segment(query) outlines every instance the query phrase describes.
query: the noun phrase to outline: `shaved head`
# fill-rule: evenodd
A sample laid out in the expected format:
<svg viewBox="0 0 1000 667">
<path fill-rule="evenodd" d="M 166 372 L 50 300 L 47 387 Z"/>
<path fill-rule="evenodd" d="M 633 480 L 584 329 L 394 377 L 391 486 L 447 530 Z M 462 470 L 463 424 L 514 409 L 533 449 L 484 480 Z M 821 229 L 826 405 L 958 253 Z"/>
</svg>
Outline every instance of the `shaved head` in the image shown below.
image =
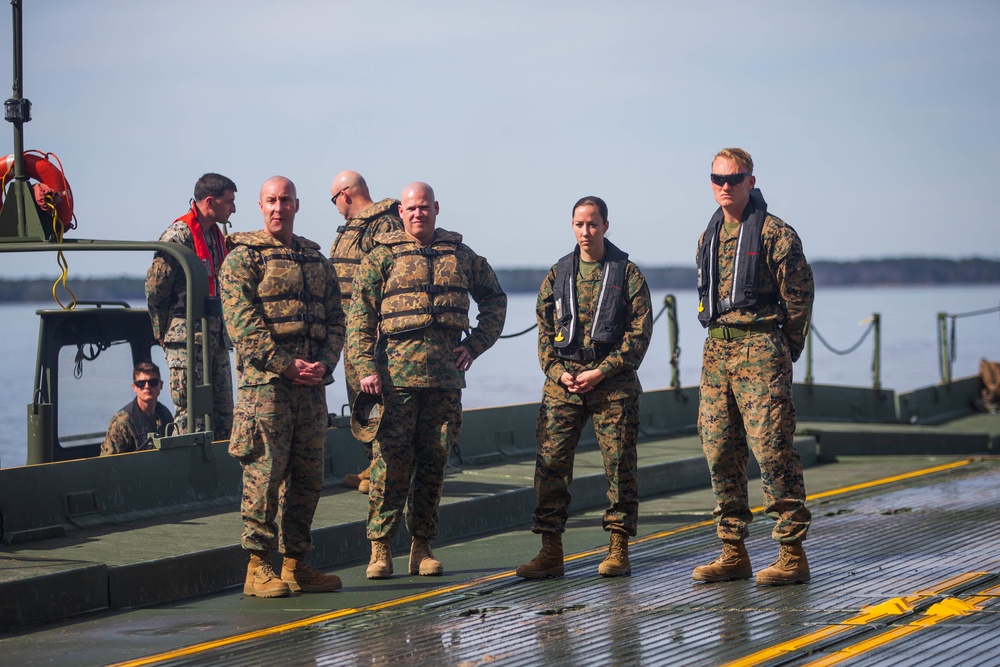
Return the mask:
<svg viewBox="0 0 1000 667">
<path fill-rule="evenodd" d="M 433 190 L 428 184 L 421 182 L 415 182 L 403 188 L 399 209 L 405 232 L 419 241 L 423 245 L 427 245 L 432 241 L 435 235 L 436 216 L 439 212 L 439 206 L 435 198 Z"/>
<path fill-rule="evenodd" d="M 331 186 L 332 201 L 346 220 L 357 215 L 373 204 L 366 181 L 358 172 L 346 170 L 337 174 Z"/>
<path fill-rule="evenodd" d="M 369 190 L 364 178 L 358 173 L 350 170 L 346 170 L 337 174 L 333 181 L 331 188 L 332 191 L 339 191 L 346 188 L 355 187 L 362 189 L 365 193 Z"/>
<path fill-rule="evenodd" d="M 264 219 L 265 230 L 273 237 L 289 247 L 292 243 L 294 219 L 299 207 L 295 186 L 290 179 L 280 176 L 274 176 L 265 181 L 261 188 L 259 202 L 259 206 Z"/>
<path fill-rule="evenodd" d="M 435 201 L 435 197 L 433 189 L 429 184 L 422 182 L 413 182 L 405 187 L 401 194 L 401 201 L 413 196 L 421 195 L 431 201 Z"/>
<path fill-rule="evenodd" d="M 284 185 L 289 188 L 293 197 L 298 197 L 294 183 L 286 177 L 280 176 L 273 176 L 263 183 L 261 187 L 261 198 L 267 188 L 268 189 L 272 186 L 279 186 Z"/>
</svg>

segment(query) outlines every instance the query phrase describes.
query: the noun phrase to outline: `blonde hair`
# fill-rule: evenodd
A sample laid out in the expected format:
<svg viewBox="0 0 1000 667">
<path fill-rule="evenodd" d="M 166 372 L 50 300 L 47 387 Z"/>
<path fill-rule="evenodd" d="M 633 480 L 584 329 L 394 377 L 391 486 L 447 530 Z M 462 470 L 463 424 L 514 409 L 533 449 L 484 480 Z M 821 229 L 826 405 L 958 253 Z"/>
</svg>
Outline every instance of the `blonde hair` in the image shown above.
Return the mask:
<svg viewBox="0 0 1000 667">
<path fill-rule="evenodd" d="M 712 163 L 720 157 L 726 158 L 737 162 L 749 174 L 753 175 L 753 162 L 752 158 L 748 152 L 740 148 L 723 148 L 713 158 Z"/>
</svg>

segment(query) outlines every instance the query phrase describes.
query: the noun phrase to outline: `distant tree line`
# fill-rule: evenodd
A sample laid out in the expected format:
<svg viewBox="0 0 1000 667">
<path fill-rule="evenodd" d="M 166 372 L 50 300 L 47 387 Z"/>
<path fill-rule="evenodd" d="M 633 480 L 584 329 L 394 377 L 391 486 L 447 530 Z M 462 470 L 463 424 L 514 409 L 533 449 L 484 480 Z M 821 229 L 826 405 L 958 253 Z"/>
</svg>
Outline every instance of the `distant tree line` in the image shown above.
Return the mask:
<svg viewBox="0 0 1000 667">
<path fill-rule="evenodd" d="M 115 278 L 71 278 L 66 282 L 69 288 L 78 300 L 96 301 L 124 301 L 133 307 L 145 307 L 145 279 L 132 276 L 123 276 Z M 11 302 L 43 302 L 52 300 L 52 291 L 55 278 L 45 279 L 0 279 L 0 303 Z M 60 283 L 55 294 L 66 305 L 72 298 Z"/>
<path fill-rule="evenodd" d="M 925 258 L 865 260 L 854 262 L 822 261 L 811 262 L 816 282 L 820 286 L 930 285 L 951 284 L 1000 284 L 1000 260 L 981 259 L 977 258 L 957 260 Z M 651 289 L 693 289 L 696 284 L 696 271 L 694 267 L 650 267 L 639 265 Z M 497 269 L 497 275 L 507 292 L 536 292 L 548 270 L 523 268 L 519 269 Z"/>
<path fill-rule="evenodd" d="M 983 284 L 1000 284 L 1000 260 L 981 259 L 977 258 L 956 260 L 925 258 L 865 260 L 854 262 L 817 261 L 811 263 L 818 286 Z M 115 278 L 78 278 L 69 280 L 69 286 L 78 299 L 92 301 L 98 300 L 121 301 L 140 307 L 145 303 L 143 278 L 122 276 Z M 51 300 L 53 279 L 0 279 L 0 303 L 21 302 L 39 302 Z M 695 287 L 696 273 L 693 267 L 640 267 L 652 289 L 689 289 Z M 497 269 L 498 277 L 505 290 L 511 293 L 536 293 L 548 269 L 528 268 Z M 65 304 L 69 297 L 60 285 L 57 292 Z"/>
</svg>

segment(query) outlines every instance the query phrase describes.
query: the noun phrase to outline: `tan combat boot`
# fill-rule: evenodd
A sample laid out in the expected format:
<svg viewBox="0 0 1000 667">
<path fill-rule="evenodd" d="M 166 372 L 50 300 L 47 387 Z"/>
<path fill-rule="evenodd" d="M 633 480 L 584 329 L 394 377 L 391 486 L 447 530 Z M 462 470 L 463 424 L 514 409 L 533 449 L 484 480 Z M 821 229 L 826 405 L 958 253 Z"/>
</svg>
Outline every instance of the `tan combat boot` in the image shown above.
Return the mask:
<svg viewBox="0 0 1000 667">
<path fill-rule="evenodd" d="M 794 544 L 781 544 L 777 560 L 771 565 L 758 573 L 756 583 L 760 585 L 782 585 L 808 582 L 810 578 L 809 564 L 800 542 Z"/>
<path fill-rule="evenodd" d="M 612 530 L 610 537 L 610 543 L 608 555 L 600 565 L 598 571 L 599 575 L 607 577 L 628 576 L 631 574 L 631 567 L 629 559 L 628 546 L 628 535 L 624 532 Z"/>
<path fill-rule="evenodd" d="M 721 555 L 710 564 L 697 567 L 692 571 L 692 579 L 697 581 L 718 582 L 749 579 L 753 576 L 751 563 L 743 541 L 724 541 Z"/>
<path fill-rule="evenodd" d="M 563 547 L 560 533 L 542 533 L 542 547 L 538 555 L 528 563 L 519 566 L 516 571 L 517 576 L 528 579 L 537 579 L 553 577 L 560 577 L 564 575 Z"/>
<path fill-rule="evenodd" d="M 306 593 L 319 592 L 330 592 L 342 589 L 342 581 L 335 575 L 323 573 L 307 564 L 301 556 L 288 554 L 283 560 L 281 575 L 281 580 L 285 582 L 292 592 L 302 592 Z"/>
<path fill-rule="evenodd" d="M 370 479 L 371 473 L 371 463 L 367 469 L 360 473 L 359 478 L 358 489 L 360 493 L 368 494 L 371 487 Z"/>
<path fill-rule="evenodd" d="M 392 557 L 390 549 L 389 538 L 371 541 L 372 549 L 369 565 L 366 570 L 366 578 L 371 579 L 382 579 L 389 578 L 393 573 L 393 568 Z"/>
<path fill-rule="evenodd" d="M 409 561 L 409 572 L 411 575 L 434 576 L 440 576 L 443 572 L 443 566 L 441 562 L 434 557 L 430 547 L 429 540 L 414 537 L 412 540 Z"/>
<path fill-rule="evenodd" d="M 244 588 L 244 595 L 267 598 L 276 597 L 285 597 L 290 595 L 291 591 L 287 583 L 278 578 L 273 570 L 268 553 L 263 551 L 253 551 L 250 558 Z"/>
</svg>

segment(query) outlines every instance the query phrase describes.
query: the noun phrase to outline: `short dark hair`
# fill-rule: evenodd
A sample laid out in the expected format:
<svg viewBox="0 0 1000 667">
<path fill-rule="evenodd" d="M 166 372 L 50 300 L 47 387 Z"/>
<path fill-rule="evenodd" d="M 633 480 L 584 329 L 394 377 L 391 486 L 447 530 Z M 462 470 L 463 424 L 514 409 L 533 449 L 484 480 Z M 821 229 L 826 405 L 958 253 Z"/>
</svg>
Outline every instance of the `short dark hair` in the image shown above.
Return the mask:
<svg viewBox="0 0 1000 667">
<path fill-rule="evenodd" d="M 235 184 L 231 179 L 216 173 L 206 173 L 199 178 L 194 187 L 194 201 L 201 201 L 210 196 L 217 198 L 222 197 L 226 191 L 236 192 L 237 188 Z"/>
<path fill-rule="evenodd" d="M 589 205 L 596 207 L 600 214 L 604 222 L 608 222 L 608 208 L 604 200 L 596 196 L 586 196 L 577 201 L 572 210 L 574 215 L 576 210 L 576 209 L 582 206 Z"/>
<path fill-rule="evenodd" d="M 158 366 L 150 361 L 140 361 L 134 366 L 133 373 L 133 382 L 141 374 L 154 375 L 157 377 L 162 379 Z"/>
</svg>

